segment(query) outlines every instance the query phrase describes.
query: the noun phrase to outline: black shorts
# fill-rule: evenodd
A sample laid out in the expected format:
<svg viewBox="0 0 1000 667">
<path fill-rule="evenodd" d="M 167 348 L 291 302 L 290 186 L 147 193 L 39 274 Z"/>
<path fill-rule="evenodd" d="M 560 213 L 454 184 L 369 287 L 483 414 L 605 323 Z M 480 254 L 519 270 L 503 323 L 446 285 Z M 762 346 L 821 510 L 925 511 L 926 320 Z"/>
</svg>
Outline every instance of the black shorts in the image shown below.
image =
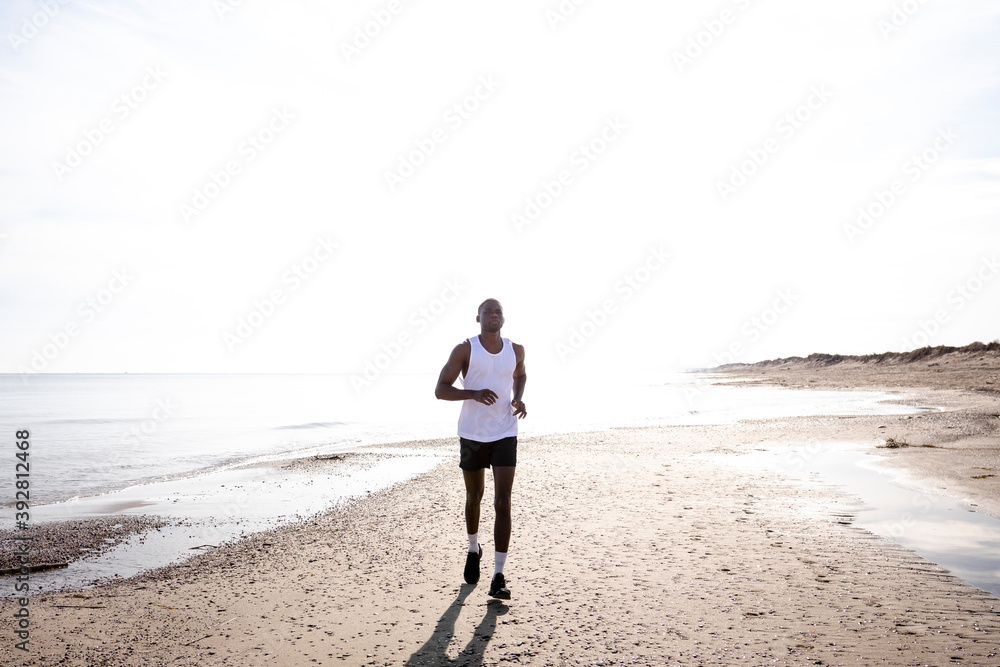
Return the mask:
<svg viewBox="0 0 1000 667">
<path fill-rule="evenodd" d="M 472 471 L 488 468 L 492 466 L 516 466 L 516 456 L 517 440 L 516 435 L 499 440 L 485 443 L 460 437 L 460 469 Z"/>
</svg>

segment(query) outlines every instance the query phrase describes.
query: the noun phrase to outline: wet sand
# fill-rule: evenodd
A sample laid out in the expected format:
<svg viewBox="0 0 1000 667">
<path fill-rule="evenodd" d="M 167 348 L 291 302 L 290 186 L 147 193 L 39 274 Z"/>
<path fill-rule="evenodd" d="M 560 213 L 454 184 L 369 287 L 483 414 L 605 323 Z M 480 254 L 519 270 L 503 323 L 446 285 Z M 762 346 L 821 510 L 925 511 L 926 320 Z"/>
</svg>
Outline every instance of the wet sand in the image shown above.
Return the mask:
<svg viewBox="0 0 1000 667">
<path fill-rule="evenodd" d="M 880 438 L 900 440 L 912 446 L 886 453 L 885 464 L 901 472 L 916 486 L 959 498 L 979 498 L 977 510 L 1000 518 L 1000 353 L 995 342 L 984 348 L 983 344 L 977 343 L 961 348 L 925 348 L 909 353 L 888 353 L 863 357 L 843 357 L 824 355 L 721 367 L 713 373 L 721 381 L 738 380 L 746 384 L 758 384 L 800 389 L 865 390 L 877 389 L 895 392 L 902 403 L 938 405 L 946 411 L 943 415 L 905 417 L 880 432 Z"/>
<path fill-rule="evenodd" d="M 122 543 L 131 536 L 159 529 L 172 523 L 160 517 L 145 515 L 105 517 L 72 521 L 63 521 L 31 525 L 27 529 L 0 530 L 0 570 L 19 568 L 21 564 L 15 554 L 22 549 L 25 541 L 29 541 L 32 565 L 63 563 L 71 563 L 86 557 L 92 557 L 105 552 Z"/>
<path fill-rule="evenodd" d="M 428 473 L 330 513 L 214 549 L 183 564 L 66 597 L 34 598 L 31 603 L 31 655 L 15 652 L 10 634 L 0 648 L 2 664 L 143 665 L 509 665 L 708 665 L 892 665 L 1000 665 L 1000 602 L 907 550 L 851 525 L 852 501 L 833 487 L 799 483 L 778 472 L 739 466 L 740 457 L 813 443 L 854 441 L 912 472 L 913 481 L 963 496 L 1000 517 L 998 477 L 974 478 L 966 464 L 981 460 L 995 467 L 999 419 L 993 397 L 950 390 L 901 394 L 900 401 L 937 401 L 947 412 L 904 416 L 792 418 L 727 425 L 627 429 L 522 439 L 515 487 L 514 533 L 505 574 L 514 599 L 502 604 L 486 596 L 492 561 L 492 507 L 484 503 L 481 534 L 484 551 L 482 578 L 476 587 L 461 583 L 466 544 L 462 516 L 464 496 L 455 455 Z M 875 449 L 895 434 L 911 439 L 910 448 Z M 416 446 L 453 451 L 453 441 L 416 442 Z M 11 619 L 13 600 L 0 602 L 0 615 Z"/>
</svg>

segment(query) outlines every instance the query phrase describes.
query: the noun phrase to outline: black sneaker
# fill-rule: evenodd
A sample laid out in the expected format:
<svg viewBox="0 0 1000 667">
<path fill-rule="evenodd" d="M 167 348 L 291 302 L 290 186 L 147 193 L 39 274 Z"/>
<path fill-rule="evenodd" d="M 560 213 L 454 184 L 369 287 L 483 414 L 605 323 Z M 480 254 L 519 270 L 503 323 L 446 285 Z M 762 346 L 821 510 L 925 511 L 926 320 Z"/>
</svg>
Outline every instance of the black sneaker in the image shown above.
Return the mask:
<svg viewBox="0 0 1000 667">
<path fill-rule="evenodd" d="M 477 583 L 480 577 L 480 571 L 479 567 L 482 554 L 482 549 L 480 545 L 478 553 L 468 552 L 464 573 L 465 581 L 469 584 L 473 584 Z"/>
<path fill-rule="evenodd" d="M 489 592 L 489 595 L 498 599 L 509 600 L 511 597 L 510 591 L 506 588 L 506 584 L 504 576 L 502 573 L 498 573 L 493 577 Z"/>
</svg>

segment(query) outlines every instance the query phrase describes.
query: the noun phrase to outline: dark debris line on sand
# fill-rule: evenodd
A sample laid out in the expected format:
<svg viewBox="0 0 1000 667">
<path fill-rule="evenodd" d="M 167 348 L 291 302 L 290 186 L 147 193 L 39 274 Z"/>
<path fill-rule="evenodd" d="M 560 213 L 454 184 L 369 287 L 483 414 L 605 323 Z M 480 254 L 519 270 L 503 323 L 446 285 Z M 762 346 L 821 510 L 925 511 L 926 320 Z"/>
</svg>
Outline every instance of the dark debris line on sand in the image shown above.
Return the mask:
<svg viewBox="0 0 1000 667">
<path fill-rule="evenodd" d="M 133 535 L 159 529 L 171 524 L 169 520 L 154 515 L 129 515 L 104 517 L 89 519 L 33 524 L 22 530 L 0 530 L 0 571 L 21 566 L 15 555 L 25 538 L 30 539 L 31 564 L 36 565 L 48 563 L 67 563 L 102 554 L 123 542 Z"/>
</svg>

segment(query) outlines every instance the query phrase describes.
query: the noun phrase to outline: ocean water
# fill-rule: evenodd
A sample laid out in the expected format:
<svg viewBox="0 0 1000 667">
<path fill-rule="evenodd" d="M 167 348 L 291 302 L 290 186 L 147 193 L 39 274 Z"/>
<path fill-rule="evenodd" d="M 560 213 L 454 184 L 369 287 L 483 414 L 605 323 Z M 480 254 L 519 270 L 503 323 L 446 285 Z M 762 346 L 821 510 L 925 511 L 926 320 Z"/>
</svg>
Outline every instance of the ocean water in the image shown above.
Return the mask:
<svg viewBox="0 0 1000 667">
<path fill-rule="evenodd" d="M 435 375 L 386 375 L 359 396 L 346 375 L 213 375 L 43 374 L 22 379 L 19 375 L 0 375 L 0 433 L 13 440 L 16 430 L 30 431 L 30 474 L 32 503 L 38 505 L 96 496 L 131 487 L 197 476 L 249 463 L 345 451 L 364 445 L 454 436 L 459 403 L 434 400 Z M 876 392 L 795 391 L 771 387 L 718 386 L 697 375 L 663 373 L 588 386 L 579 382 L 545 378 L 540 383 L 532 376 L 525 395 L 530 415 L 520 423 L 523 436 L 618 426 L 717 423 L 746 419 L 817 414 L 865 414 L 909 412 L 915 409 L 880 402 L 890 397 Z M 13 506 L 14 497 L 0 497 L 0 507 Z"/>
<path fill-rule="evenodd" d="M 172 526 L 134 537 L 106 553 L 74 562 L 69 568 L 31 575 L 32 593 L 87 586 L 108 578 L 124 577 L 184 559 L 201 549 L 315 514 L 421 474 L 449 458 L 448 450 L 377 446 L 429 438 L 454 438 L 460 404 L 434 399 L 435 375 L 386 375 L 358 394 L 346 375 L 77 375 L 0 376 L 0 431 L 9 440 L 9 475 L 14 476 L 14 440 L 17 430 L 30 431 L 30 523 L 153 513 L 176 522 Z M 795 391 L 781 388 L 714 384 L 710 375 L 649 373 L 601 380 L 532 373 L 525 396 L 529 416 L 519 424 L 521 437 L 623 426 L 726 423 L 741 420 L 817 414 L 888 414 L 920 411 L 891 403 L 891 396 L 876 392 Z M 358 453 L 318 471 L 271 465 L 275 461 L 354 451 Z M 0 528 L 14 528 L 14 490 L 0 497 Z"/>
<path fill-rule="evenodd" d="M 16 375 L 0 375 L 0 431 L 13 438 L 16 430 L 30 430 L 31 485 L 33 502 L 49 503 L 103 494 L 128 487 L 198 475 L 246 463 L 347 450 L 359 445 L 445 435 L 432 418 L 407 421 L 396 409 L 365 413 L 368 403 L 353 396 L 346 378 L 339 376 L 303 375 L 38 375 L 24 381 Z"/>
</svg>

